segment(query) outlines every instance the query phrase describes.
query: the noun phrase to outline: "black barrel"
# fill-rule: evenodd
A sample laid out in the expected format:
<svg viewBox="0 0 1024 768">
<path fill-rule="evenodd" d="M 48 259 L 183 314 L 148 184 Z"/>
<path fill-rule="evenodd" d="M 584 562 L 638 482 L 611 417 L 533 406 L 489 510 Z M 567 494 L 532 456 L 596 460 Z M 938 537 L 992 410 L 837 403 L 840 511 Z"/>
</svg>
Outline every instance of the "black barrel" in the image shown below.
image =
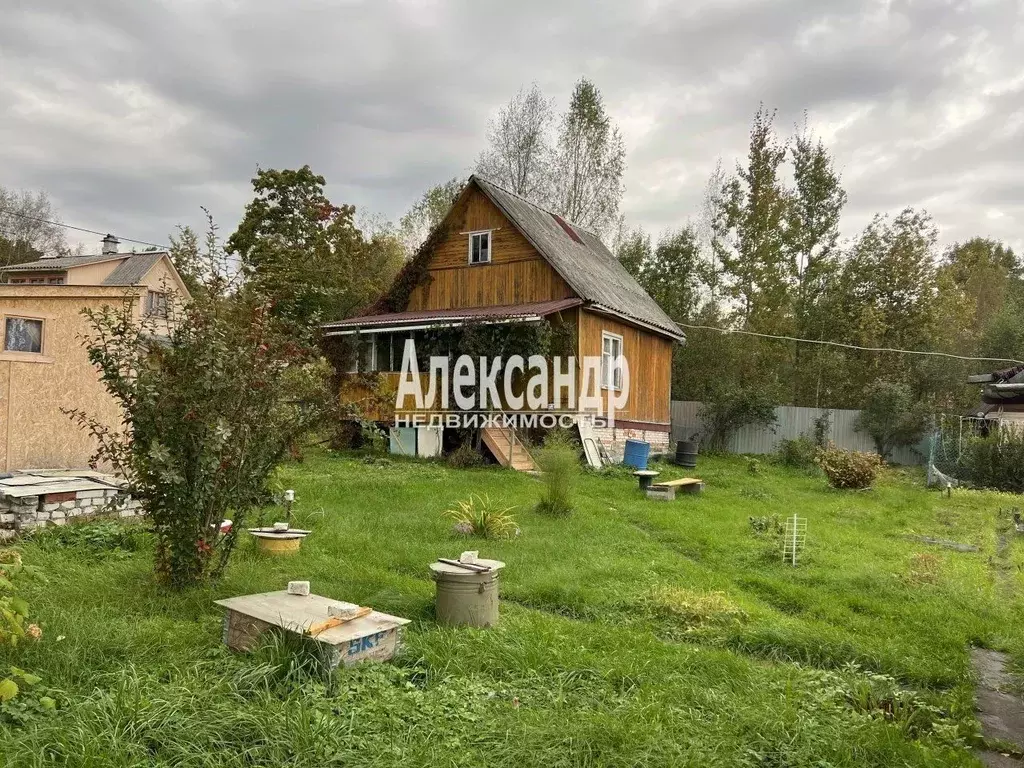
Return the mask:
<svg viewBox="0 0 1024 768">
<path fill-rule="evenodd" d="M 695 468 L 697 463 L 698 447 L 698 443 L 690 441 L 678 441 L 675 456 L 675 464 L 688 468 Z"/>
</svg>

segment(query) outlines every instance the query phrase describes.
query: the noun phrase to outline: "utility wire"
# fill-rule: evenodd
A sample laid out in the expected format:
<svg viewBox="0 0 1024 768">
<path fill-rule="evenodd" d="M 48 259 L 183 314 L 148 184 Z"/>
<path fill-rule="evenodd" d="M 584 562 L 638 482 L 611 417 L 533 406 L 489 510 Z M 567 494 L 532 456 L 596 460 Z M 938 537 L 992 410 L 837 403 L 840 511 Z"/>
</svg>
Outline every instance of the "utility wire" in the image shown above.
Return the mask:
<svg viewBox="0 0 1024 768">
<path fill-rule="evenodd" d="M 940 352 L 885 348 L 867 347 L 831 341 L 808 339 L 752 332 L 743 330 L 719 328 L 712 326 L 677 323 L 680 327 L 698 330 L 707 330 L 725 334 L 739 334 L 784 341 L 824 345 L 869 352 L 886 352 L 927 356 L 935 356 L 966 361 L 983 362 L 1007 362 L 1024 365 L 1024 361 L 1006 358 L 972 357 Z"/>
<path fill-rule="evenodd" d="M 25 219 L 39 222 L 87 233 L 104 236 L 111 233 L 102 232 L 74 226 L 55 221 L 48 220 L 13 211 L 4 211 L 2 215 L 11 215 Z M 151 246 L 167 250 L 169 250 L 169 246 L 122 236 L 115 235 L 119 240 Z"/>
<path fill-rule="evenodd" d="M 82 232 L 98 235 L 105 235 L 109 233 L 74 226 L 55 221 L 52 221 L 12 211 L 4 211 L 1 215 L 11 215 L 30 220 L 48 224 Z M 169 252 L 170 246 L 140 240 L 117 235 L 115 235 L 119 240 L 156 247 Z M 241 264 L 241 259 L 233 255 L 224 255 L 223 260 L 227 262 L 236 262 Z M 15 237 L 15 233 L 9 231 L 4 233 Z M 4 232 L 0 229 L 0 233 Z"/>
</svg>

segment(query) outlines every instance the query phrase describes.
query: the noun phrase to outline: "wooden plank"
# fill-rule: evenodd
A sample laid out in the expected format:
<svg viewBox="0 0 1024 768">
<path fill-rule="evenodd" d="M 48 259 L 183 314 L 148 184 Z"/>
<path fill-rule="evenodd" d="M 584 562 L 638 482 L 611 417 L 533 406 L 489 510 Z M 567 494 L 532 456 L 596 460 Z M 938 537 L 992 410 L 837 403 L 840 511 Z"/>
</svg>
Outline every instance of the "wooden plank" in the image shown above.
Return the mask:
<svg viewBox="0 0 1024 768">
<path fill-rule="evenodd" d="M 9 487 L 0 486 L 0 495 L 16 498 L 28 497 L 56 493 L 64 493 L 97 490 L 118 490 L 107 485 L 86 481 L 76 482 L 55 482 Z"/>
<path fill-rule="evenodd" d="M 667 481 L 662 481 L 655 484 L 659 486 L 670 487 L 680 487 L 703 483 L 702 480 L 695 478 L 684 478 L 680 479 Z"/>
</svg>

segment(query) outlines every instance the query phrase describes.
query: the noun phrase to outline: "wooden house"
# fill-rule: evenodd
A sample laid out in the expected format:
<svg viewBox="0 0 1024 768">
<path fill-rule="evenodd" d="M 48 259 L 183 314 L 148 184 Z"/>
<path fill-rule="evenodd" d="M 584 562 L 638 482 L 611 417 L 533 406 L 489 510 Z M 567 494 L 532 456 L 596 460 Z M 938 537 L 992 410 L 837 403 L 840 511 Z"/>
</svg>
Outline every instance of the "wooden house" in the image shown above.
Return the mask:
<svg viewBox="0 0 1024 768">
<path fill-rule="evenodd" d="M 399 277 L 395 287 L 365 315 L 324 325 L 325 337 L 358 335 L 368 343 L 352 368 L 362 373 L 377 371 L 397 381 L 402 346 L 406 337 L 429 328 L 475 322 L 497 323 L 551 321 L 569 329 L 577 357 L 624 358 L 629 366 L 628 398 L 616 414 L 614 428 L 595 428 L 592 433 L 612 456 L 620 455 L 626 438 L 647 440 L 655 451 L 667 448 L 670 434 L 671 366 L 673 345 L 685 340 L 681 330 L 637 283 L 596 235 L 478 176 L 473 175 L 443 221 Z M 502 463 L 514 463 L 514 450 L 503 451 L 502 444 L 515 445 L 514 435 L 484 432 L 484 441 Z M 603 389 L 617 385 L 612 376 L 601 382 Z"/>
</svg>

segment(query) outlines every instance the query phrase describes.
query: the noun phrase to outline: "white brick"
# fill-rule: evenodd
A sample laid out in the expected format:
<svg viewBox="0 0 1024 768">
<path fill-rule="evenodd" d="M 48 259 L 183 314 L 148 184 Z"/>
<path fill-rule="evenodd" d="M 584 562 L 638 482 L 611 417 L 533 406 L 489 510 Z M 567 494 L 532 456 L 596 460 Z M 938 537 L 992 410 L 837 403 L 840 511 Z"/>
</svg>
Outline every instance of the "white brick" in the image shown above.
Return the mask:
<svg viewBox="0 0 1024 768">
<path fill-rule="evenodd" d="M 73 509 L 77 506 L 75 501 L 65 501 L 60 503 L 60 508 L 64 510 L 68 510 Z"/>
<path fill-rule="evenodd" d="M 50 502 L 42 504 L 42 511 L 46 513 L 50 513 L 60 508 L 61 506 L 60 502 Z"/>
<path fill-rule="evenodd" d="M 53 511 L 50 515 L 51 521 L 64 520 L 66 516 L 65 514 L 65 510 L 62 509 Z"/>
<path fill-rule="evenodd" d="M 81 500 L 86 499 L 103 498 L 106 492 L 107 491 L 100 489 L 102 490 L 96 490 L 78 491 L 77 498 Z"/>
</svg>

